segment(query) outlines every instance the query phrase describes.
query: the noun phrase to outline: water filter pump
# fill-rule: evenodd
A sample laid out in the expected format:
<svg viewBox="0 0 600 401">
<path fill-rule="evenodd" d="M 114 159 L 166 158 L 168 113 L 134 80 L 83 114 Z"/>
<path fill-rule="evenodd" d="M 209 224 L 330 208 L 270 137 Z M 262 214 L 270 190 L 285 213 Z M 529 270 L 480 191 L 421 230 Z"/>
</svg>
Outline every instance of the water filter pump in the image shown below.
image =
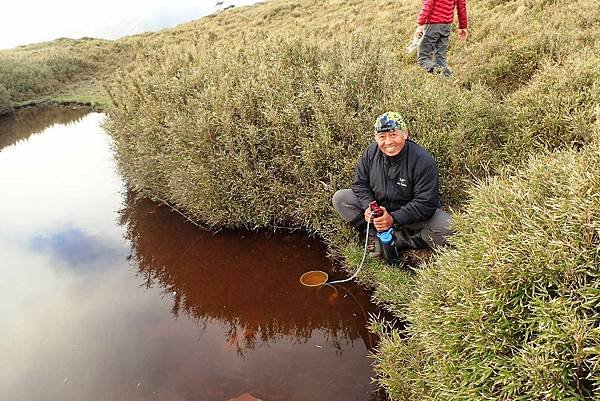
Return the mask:
<svg viewBox="0 0 600 401">
<path fill-rule="evenodd" d="M 380 243 L 384 259 L 389 264 L 395 265 L 399 263 L 399 257 L 397 249 L 395 243 L 393 234 L 395 230 L 391 226 L 388 230 L 377 233 L 378 238 Z M 378 205 L 376 201 L 374 201 L 369 204 L 373 217 L 381 217 L 384 213 L 382 209 Z"/>
</svg>

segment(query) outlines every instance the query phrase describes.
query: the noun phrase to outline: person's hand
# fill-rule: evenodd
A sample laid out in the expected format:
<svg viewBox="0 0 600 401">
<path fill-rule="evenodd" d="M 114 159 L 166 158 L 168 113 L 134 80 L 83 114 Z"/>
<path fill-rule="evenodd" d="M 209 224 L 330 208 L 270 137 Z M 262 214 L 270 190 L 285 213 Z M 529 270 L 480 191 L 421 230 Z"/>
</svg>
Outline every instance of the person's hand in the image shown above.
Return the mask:
<svg viewBox="0 0 600 401">
<path fill-rule="evenodd" d="M 367 207 L 364 212 L 364 218 L 367 223 L 373 223 L 373 220 L 371 216 L 372 211 L 371 211 L 370 207 Z"/>
<path fill-rule="evenodd" d="M 423 34 L 424 26 L 422 25 L 418 25 L 415 31 L 414 37 L 420 38 Z"/>
<path fill-rule="evenodd" d="M 373 223 L 377 231 L 380 232 L 388 230 L 393 224 L 393 218 L 382 205 L 380 207 L 384 212 L 382 216 L 377 218 L 373 218 Z"/>
<path fill-rule="evenodd" d="M 467 28 L 463 28 L 458 30 L 458 36 L 460 40 L 466 40 L 468 36 L 468 30 Z"/>
</svg>

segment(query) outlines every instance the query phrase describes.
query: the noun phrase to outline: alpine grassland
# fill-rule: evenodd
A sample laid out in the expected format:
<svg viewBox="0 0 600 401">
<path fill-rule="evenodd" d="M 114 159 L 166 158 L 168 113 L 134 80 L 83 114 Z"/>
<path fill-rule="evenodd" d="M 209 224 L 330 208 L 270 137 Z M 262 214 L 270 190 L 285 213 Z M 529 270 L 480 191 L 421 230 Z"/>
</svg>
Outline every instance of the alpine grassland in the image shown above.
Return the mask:
<svg viewBox="0 0 600 401">
<path fill-rule="evenodd" d="M 230 9 L 162 32 L 134 36 L 104 44 L 105 50 L 41 79 L 27 94 L 0 80 L 0 99 L 9 104 L 52 91 L 53 82 L 67 82 L 67 95 L 92 87 L 109 100 L 105 128 L 113 137 L 117 165 L 133 190 L 148 197 L 171 203 L 208 228 L 294 227 L 320 236 L 350 274 L 357 268 L 363 252 L 354 234 L 334 212 L 330 199 L 336 190 L 350 187 L 358 158 L 371 140 L 374 117 L 388 110 L 400 111 L 408 121 L 411 138 L 429 150 L 439 163 L 441 192 L 445 206 L 455 214 L 454 234 L 448 247 L 434 251 L 419 263 L 393 268 L 369 258 L 357 279 L 373 288 L 374 298 L 406 323 L 402 329 L 374 318 L 371 327 L 383 339 L 373 357 L 378 381 L 394 400 L 600 400 L 599 352 L 600 188 L 600 11 L 597 0 L 484 0 L 468 2 L 470 38 L 462 43 L 453 33 L 448 57 L 455 76 L 450 79 L 426 73 L 416 65 L 415 55 L 404 51 L 414 31 L 420 0 L 271 0 L 254 6 Z M 27 68 L 48 68 L 49 52 L 41 65 L 27 64 Z M 11 58 L 32 49 L 12 50 Z"/>
<path fill-rule="evenodd" d="M 408 325 L 403 337 L 381 323 L 373 324 L 383 337 L 376 360 L 380 379 L 393 398 L 403 400 L 550 400 L 577 400 L 598 399 L 600 380 L 598 357 L 600 350 L 600 332 L 598 328 L 600 291 L 600 143 L 596 143 L 579 152 L 571 150 L 530 157 L 524 168 L 511 169 L 471 187 L 469 200 L 463 213 L 456 216 L 456 231 L 451 248 L 439 254 L 416 275 L 413 293 L 408 306 Z"/>
</svg>

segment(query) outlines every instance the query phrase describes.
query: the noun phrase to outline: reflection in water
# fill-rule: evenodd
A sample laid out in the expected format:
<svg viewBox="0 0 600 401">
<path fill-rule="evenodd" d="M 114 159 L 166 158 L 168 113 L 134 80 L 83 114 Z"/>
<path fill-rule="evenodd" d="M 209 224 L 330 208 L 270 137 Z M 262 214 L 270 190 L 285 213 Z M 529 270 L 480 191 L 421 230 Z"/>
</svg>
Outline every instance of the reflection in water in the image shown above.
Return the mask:
<svg viewBox="0 0 600 401">
<path fill-rule="evenodd" d="M 89 112 L 89 108 L 60 108 L 44 106 L 26 108 L 0 116 L 0 151 L 5 147 L 13 144 L 20 140 L 28 138 L 30 135 L 41 132 L 47 128 L 57 124 L 67 124 L 79 121 Z"/>
<path fill-rule="evenodd" d="M 127 238 L 132 244 L 132 258 L 136 261 L 147 288 L 159 283 L 165 293 L 173 296 L 172 313 L 178 316 L 182 311 L 204 325 L 214 320 L 227 323 L 227 340 L 240 354 L 288 335 L 297 342 L 306 342 L 317 329 L 341 354 L 345 346 L 353 346 L 355 340 L 361 339 L 370 350 L 375 340 L 366 329 L 368 312 L 376 312 L 369 300 L 369 295 L 359 286 L 308 288 L 300 284 L 299 278 L 304 272 L 313 268 L 331 270 L 331 263 L 324 256 L 324 249 L 319 243 L 301 234 L 246 233 L 243 237 L 237 232 L 213 234 L 201 231 L 176 215 L 167 208 L 145 199 L 135 200 L 136 196 L 130 192 L 127 197 L 127 207 L 121 211 L 121 223 L 127 226 Z"/>
<path fill-rule="evenodd" d="M 311 288 L 299 284 L 300 274 L 310 269 L 330 270 L 321 245 L 300 235 L 271 235 L 267 233 L 224 233 L 214 235 L 200 231 L 167 208 L 126 194 L 110 151 L 111 140 L 100 127 L 103 116 L 93 112 L 75 124 L 54 126 L 25 141 L 18 141 L 0 152 L 0 181 L 3 193 L 0 199 L 0 295 L 0 356 L 0 400 L 18 401 L 75 400 L 100 401 L 181 401 L 186 400 L 223 401 L 248 393 L 265 401 L 373 401 L 372 368 L 366 355 L 373 340 L 365 330 L 366 314 L 373 309 L 365 292 L 355 286 Z M 24 129 L 12 131 L 13 138 L 25 138 L 38 128 L 58 121 L 33 122 L 19 112 Z M 2 127 L 0 139 L 10 132 Z M 41 121 L 53 114 L 40 114 Z"/>
<path fill-rule="evenodd" d="M 64 228 L 42 235 L 36 235 L 31 240 L 31 248 L 34 252 L 48 254 L 72 266 L 76 266 L 89 265 L 98 261 L 115 252 L 117 249 L 109 244 L 104 243 L 101 238 L 95 237 L 77 228 Z"/>
</svg>

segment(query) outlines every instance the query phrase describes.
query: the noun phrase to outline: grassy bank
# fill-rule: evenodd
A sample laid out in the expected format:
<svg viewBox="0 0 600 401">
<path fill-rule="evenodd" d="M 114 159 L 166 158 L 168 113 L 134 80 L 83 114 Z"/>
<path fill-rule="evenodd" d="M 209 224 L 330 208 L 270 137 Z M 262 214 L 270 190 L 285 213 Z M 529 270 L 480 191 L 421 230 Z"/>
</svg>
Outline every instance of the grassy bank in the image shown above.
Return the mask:
<svg viewBox="0 0 600 401">
<path fill-rule="evenodd" d="M 598 192 L 600 87 L 600 44 L 600 12 L 594 0 L 511 1 L 485 0 L 469 5 L 471 39 L 466 43 L 452 42 L 449 58 L 457 77 L 451 80 L 423 73 L 404 49 L 411 36 L 420 1 L 349 0 L 307 1 L 275 0 L 252 7 L 232 10 L 169 30 L 116 41 L 123 53 L 108 53 L 123 64 L 119 72 L 101 77 L 111 101 L 106 128 L 114 138 L 118 165 L 133 189 L 168 199 L 209 226 L 252 227 L 290 224 L 320 235 L 351 271 L 361 257 L 353 234 L 335 215 L 329 202 L 333 192 L 350 185 L 356 160 L 372 138 L 370 128 L 374 117 L 385 110 L 398 109 L 406 116 L 414 139 L 430 150 L 439 162 L 443 200 L 458 213 L 453 247 L 439 252 L 416 274 L 369 261 L 359 280 L 374 287 L 376 299 L 410 324 L 404 333 L 373 324 L 385 336 L 375 360 L 380 382 L 395 399 L 528 399 L 598 399 L 597 277 L 599 262 Z"/>
<path fill-rule="evenodd" d="M 124 38 L 116 41 L 88 38 L 78 40 L 63 38 L 48 42 L 17 47 L 13 49 L 0 51 L 0 112 L 31 105 L 42 103 L 59 105 L 64 104 L 75 104 L 91 106 L 97 109 L 104 110 L 109 107 L 110 101 L 104 86 L 112 80 L 116 71 L 130 64 L 141 47 L 145 37 L 152 34 L 144 34 Z"/>
<path fill-rule="evenodd" d="M 396 400 L 476 400 L 487 399 L 508 400 L 523 399 L 580 400 L 597 399 L 600 389 L 598 310 L 600 290 L 600 144 L 596 143 L 581 152 L 567 151 L 531 158 L 525 168 L 491 178 L 471 189 L 471 197 L 464 213 L 457 217 L 453 248 L 440 255 L 416 276 L 415 290 L 409 302 L 407 316 L 409 324 L 403 340 L 399 332 L 386 331 L 384 325 L 376 325 L 384 337 L 376 360 L 381 380 Z"/>
</svg>

